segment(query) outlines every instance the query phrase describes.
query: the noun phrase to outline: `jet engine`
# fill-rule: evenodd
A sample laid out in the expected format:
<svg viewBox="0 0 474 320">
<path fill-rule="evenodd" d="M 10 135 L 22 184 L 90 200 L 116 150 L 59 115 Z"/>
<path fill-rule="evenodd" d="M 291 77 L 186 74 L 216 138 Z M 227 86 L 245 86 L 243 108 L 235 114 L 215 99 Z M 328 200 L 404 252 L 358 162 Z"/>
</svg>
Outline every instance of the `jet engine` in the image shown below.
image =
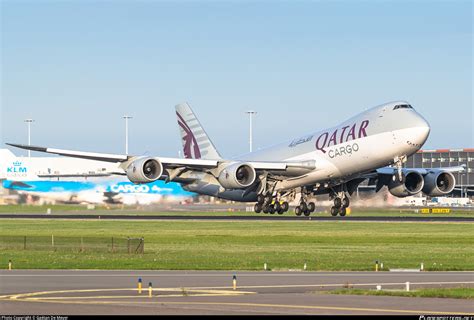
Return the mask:
<svg viewBox="0 0 474 320">
<path fill-rule="evenodd" d="M 405 197 L 414 195 L 422 191 L 424 184 L 423 176 L 419 173 L 415 171 L 408 171 L 410 172 L 405 172 L 401 183 L 398 178 L 392 179 L 388 185 L 389 192 L 393 195 L 397 197 Z"/>
<path fill-rule="evenodd" d="M 448 194 L 452 192 L 455 186 L 455 179 L 454 175 L 450 172 L 446 171 L 440 171 L 438 172 L 430 173 L 425 176 L 423 191 L 426 195 L 434 197 L 435 196 L 442 196 Z"/>
<path fill-rule="evenodd" d="M 135 160 L 127 167 L 126 172 L 128 179 L 132 182 L 136 184 L 149 183 L 158 180 L 161 176 L 163 172 L 163 167 L 161 163 L 157 159 L 148 157 L 143 157 Z"/>
<path fill-rule="evenodd" d="M 248 187 L 252 185 L 255 181 L 257 176 L 254 168 L 248 164 L 242 163 L 235 163 L 227 166 L 219 173 L 218 180 L 222 187 L 229 189 L 243 189 Z"/>
</svg>

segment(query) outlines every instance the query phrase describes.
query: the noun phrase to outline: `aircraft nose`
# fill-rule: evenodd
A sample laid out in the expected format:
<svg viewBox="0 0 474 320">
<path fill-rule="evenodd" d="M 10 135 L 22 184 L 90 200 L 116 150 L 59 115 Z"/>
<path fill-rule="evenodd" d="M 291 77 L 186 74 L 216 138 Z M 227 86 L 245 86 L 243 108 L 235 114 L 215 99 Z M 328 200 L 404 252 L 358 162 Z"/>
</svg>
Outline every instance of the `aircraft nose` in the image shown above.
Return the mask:
<svg viewBox="0 0 474 320">
<path fill-rule="evenodd" d="M 430 126 L 428 122 L 421 115 L 417 114 L 415 120 L 413 124 L 413 129 L 416 130 L 416 135 L 415 133 L 416 139 L 416 143 L 422 145 L 425 143 L 430 133 Z"/>
</svg>

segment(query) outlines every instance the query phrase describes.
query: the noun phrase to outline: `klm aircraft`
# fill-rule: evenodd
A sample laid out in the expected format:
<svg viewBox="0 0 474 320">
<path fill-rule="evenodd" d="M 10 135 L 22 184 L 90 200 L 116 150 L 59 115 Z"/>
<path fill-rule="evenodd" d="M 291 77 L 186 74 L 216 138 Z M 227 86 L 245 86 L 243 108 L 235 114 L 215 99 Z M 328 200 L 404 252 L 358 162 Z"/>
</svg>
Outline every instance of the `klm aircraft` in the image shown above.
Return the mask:
<svg viewBox="0 0 474 320">
<path fill-rule="evenodd" d="M 135 184 L 124 178 L 116 176 L 117 167 L 108 163 L 79 159 L 55 157 L 16 157 L 9 149 L 0 149 L 0 180 L 3 187 L 7 189 L 14 190 L 21 194 L 37 196 L 44 200 L 49 201 L 68 203 L 101 203 L 148 204 L 160 201 L 180 201 L 192 198 L 195 194 L 184 190 L 178 183 L 166 183 L 162 180 L 147 184 Z"/>
<path fill-rule="evenodd" d="M 191 198 L 194 194 L 183 190 L 179 184 L 175 183 L 166 184 L 162 181 L 156 181 L 152 183 L 139 185 L 127 181 L 107 180 L 102 179 L 97 181 L 47 181 L 43 180 L 23 181 L 4 180 L 2 183 L 4 188 L 17 191 L 21 194 L 28 194 L 39 197 L 45 200 L 66 203 L 105 203 L 114 204 L 118 203 L 131 204 L 148 204 L 161 201 L 180 201 Z"/>
</svg>

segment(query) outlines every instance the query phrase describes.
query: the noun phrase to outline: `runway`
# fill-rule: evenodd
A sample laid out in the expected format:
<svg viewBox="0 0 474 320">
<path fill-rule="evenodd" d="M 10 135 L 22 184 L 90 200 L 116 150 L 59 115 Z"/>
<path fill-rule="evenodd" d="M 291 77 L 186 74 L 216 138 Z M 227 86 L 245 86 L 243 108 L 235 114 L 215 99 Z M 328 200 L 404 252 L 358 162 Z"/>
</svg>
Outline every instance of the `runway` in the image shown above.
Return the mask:
<svg viewBox="0 0 474 320">
<path fill-rule="evenodd" d="M 84 314 L 207 314 L 211 315 L 230 314 L 392 314 L 440 315 L 474 314 L 474 304 L 469 299 L 412 298 L 381 296 L 356 296 L 327 294 L 326 291 L 348 287 L 374 289 L 376 285 L 381 285 L 383 289 L 405 289 L 405 283 L 409 280 L 411 289 L 467 286 L 474 287 L 474 272 L 271 272 L 161 271 L 93 271 L 1 270 L 0 307 L 3 314 L 56 314 L 61 315 Z M 143 293 L 138 294 L 137 283 L 140 277 L 143 283 Z M 151 281 L 153 287 L 152 296 L 149 297 L 148 285 Z M 233 289 L 233 274 L 237 280 L 236 290 Z"/>
<path fill-rule="evenodd" d="M 234 214 L 228 216 L 214 215 L 185 215 L 180 214 L 174 215 L 129 215 L 105 214 L 101 215 L 93 214 L 6 214 L 0 214 L 0 219 L 60 219 L 79 220 L 86 219 L 119 220 L 200 220 L 231 221 L 235 220 L 244 221 L 312 221 L 316 222 L 325 221 L 350 221 L 373 222 L 469 222 L 474 223 L 474 217 L 436 217 L 414 216 L 407 217 L 405 216 L 347 216 L 343 217 L 321 216 L 316 215 L 308 217 L 302 216 L 284 216 L 256 214 L 251 216 Z"/>
</svg>

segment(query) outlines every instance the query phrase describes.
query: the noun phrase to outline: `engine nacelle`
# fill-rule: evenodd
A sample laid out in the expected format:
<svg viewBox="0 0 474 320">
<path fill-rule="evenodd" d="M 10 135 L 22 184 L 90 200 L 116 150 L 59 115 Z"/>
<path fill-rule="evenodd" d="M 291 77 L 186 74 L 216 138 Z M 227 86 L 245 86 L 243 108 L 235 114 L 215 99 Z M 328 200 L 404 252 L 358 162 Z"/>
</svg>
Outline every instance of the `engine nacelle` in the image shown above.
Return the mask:
<svg viewBox="0 0 474 320">
<path fill-rule="evenodd" d="M 450 172 L 446 171 L 441 171 L 439 172 L 431 173 L 425 176 L 423 191 L 426 195 L 434 197 L 435 196 L 442 196 L 450 193 L 454 190 L 455 184 L 455 179 L 454 175 Z"/>
<path fill-rule="evenodd" d="M 222 187 L 226 189 L 243 189 L 248 187 L 252 185 L 255 181 L 257 176 L 254 168 L 248 164 L 242 163 L 235 163 L 227 166 L 219 173 L 218 180 Z"/>
<path fill-rule="evenodd" d="M 129 180 L 135 184 L 148 183 L 153 182 L 159 179 L 163 173 L 163 167 L 161 163 L 157 159 L 148 157 L 143 157 L 135 160 L 128 166 L 126 170 L 126 174 Z"/>
<path fill-rule="evenodd" d="M 388 185 L 389 192 L 393 195 L 397 197 L 406 197 L 414 195 L 418 193 L 423 189 L 424 185 L 424 181 L 423 176 L 419 173 L 415 171 L 404 172 L 403 182 L 398 181 L 398 175 L 394 175 L 395 179 L 392 179 Z"/>
</svg>

